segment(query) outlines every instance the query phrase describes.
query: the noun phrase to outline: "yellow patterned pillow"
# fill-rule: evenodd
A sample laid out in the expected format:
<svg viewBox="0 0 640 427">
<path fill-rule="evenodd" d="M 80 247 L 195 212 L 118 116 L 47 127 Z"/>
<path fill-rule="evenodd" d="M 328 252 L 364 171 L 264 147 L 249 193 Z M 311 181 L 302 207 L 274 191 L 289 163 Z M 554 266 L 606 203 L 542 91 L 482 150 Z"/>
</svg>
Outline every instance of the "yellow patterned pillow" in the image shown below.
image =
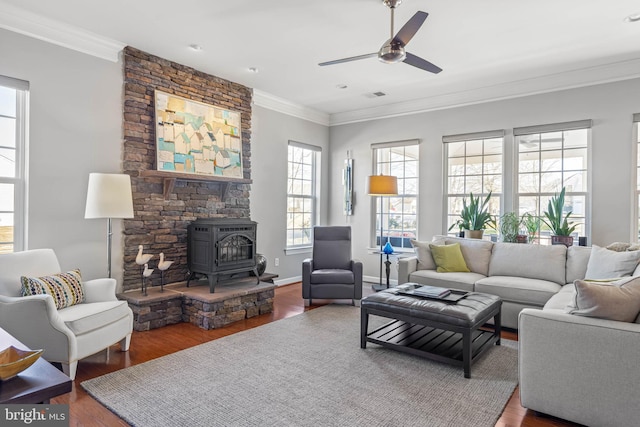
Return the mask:
<svg viewBox="0 0 640 427">
<path fill-rule="evenodd" d="M 35 278 L 31 278 L 23 276 L 21 278 L 22 287 L 21 292 L 22 296 L 47 294 L 52 296 L 57 309 L 60 309 L 84 302 L 84 292 L 80 270 L 76 269 L 71 271 L 50 276 L 46 276 Z"/>
</svg>

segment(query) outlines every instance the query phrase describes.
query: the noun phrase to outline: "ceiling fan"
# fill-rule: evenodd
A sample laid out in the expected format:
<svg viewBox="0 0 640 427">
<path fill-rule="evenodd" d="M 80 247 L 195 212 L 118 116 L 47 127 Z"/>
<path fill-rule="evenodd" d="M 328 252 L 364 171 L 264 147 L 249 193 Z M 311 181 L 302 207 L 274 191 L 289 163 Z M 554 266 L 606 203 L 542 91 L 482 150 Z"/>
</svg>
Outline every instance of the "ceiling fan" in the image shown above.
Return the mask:
<svg viewBox="0 0 640 427">
<path fill-rule="evenodd" d="M 378 52 L 319 63 L 318 65 L 323 66 L 331 65 L 374 57 L 378 57 L 379 60 L 386 63 L 394 63 L 403 62 L 426 71 L 437 74 L 443 70 L 439 67 L 417 56 L 405 51 L 405 47 L 421 27 L 428 16 L 428 13 L 421 11 L 416 12 L 394 36 L 394 9 L 401 4 L 402 0 L 383 0 L 383 3 L 390 8 L 391 14 L 391 25 L 390 38 L 383 45 Z"/>
</svg>

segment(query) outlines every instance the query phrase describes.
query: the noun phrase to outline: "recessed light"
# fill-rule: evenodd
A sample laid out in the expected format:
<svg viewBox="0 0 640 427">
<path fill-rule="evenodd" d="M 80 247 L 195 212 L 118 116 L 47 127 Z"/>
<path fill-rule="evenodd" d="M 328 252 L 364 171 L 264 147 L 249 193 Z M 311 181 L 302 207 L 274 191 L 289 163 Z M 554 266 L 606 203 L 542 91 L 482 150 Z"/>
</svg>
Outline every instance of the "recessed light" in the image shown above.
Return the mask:
<svg viewBox="0 0 640 427">
<path fill-rule="evenodd" d="M 257 73 L 259 72 L 258 68 L 254 67 L 250 67 L 249 66 L 248 71 L 252 73 Z"/>
<path fill-rule="evenodd" d="M 624 18 L 624 22 L 631 23 L 640 21 L 640 13 L 637 13 L 629 15 L 628 16 Z"/>
<path fill-rule="evenodd" d="M 202 47 L 200 45 L 196 44 L 190 44 L 189 47 L 191 50 L 196 51 L 201 51 L 202 49 Z"/>
<path fill-rule="evenodd" d="M 345 84 L 339 84 L 335 86 L 337 87 L 335 88 L 341 89 L 345 89 L 349 87 Z"/>
</svg>

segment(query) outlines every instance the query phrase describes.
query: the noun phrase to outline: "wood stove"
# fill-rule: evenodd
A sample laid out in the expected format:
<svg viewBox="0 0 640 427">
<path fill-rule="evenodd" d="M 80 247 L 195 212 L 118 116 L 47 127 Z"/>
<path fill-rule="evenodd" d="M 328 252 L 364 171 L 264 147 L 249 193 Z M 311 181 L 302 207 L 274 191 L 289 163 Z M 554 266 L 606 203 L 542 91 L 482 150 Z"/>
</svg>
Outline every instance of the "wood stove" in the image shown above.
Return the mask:
<svg viewBox="0 0 640 427">
<path fill-rule="evenodd" d="M 260 280 L 257 270 L 256 241 L 257 223 L 249 219 L 239 218 L 211 218 L 207 219 L 198 219 L 187 226 L 188 236 L 187 252 L 188 268 L 190 273 L 187 285 L 198 274 L 203 274 L 207 276 L 211 293 L 213 293 L 221 275 L 233 275 L 239 273 L 253 271 L 259 284 Z"/>
</svg>

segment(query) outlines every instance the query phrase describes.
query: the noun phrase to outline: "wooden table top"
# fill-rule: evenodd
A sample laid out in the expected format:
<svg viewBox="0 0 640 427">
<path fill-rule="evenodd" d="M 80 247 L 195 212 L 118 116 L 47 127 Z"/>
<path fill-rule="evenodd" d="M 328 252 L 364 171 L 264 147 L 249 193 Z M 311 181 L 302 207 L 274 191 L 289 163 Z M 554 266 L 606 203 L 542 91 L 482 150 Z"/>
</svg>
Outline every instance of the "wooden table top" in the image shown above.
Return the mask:
<svg viewBox="0 0 640 427">
<path fill-rule="evenodd" d="M 6 381 L 0 381 L 0 404 L 17 404 L 28 403 L 32 404 L 37 403 L 48 402 L 50 398 L 72 391 L 72 382 L 70 378 L 41 357 L 35 363 L 15 377 Z M 17 348 L 26 350 L 30 349 L 4 330 L 0 328 L 0 350 L 3 350 L 12 345 Z"/>
</svg>

